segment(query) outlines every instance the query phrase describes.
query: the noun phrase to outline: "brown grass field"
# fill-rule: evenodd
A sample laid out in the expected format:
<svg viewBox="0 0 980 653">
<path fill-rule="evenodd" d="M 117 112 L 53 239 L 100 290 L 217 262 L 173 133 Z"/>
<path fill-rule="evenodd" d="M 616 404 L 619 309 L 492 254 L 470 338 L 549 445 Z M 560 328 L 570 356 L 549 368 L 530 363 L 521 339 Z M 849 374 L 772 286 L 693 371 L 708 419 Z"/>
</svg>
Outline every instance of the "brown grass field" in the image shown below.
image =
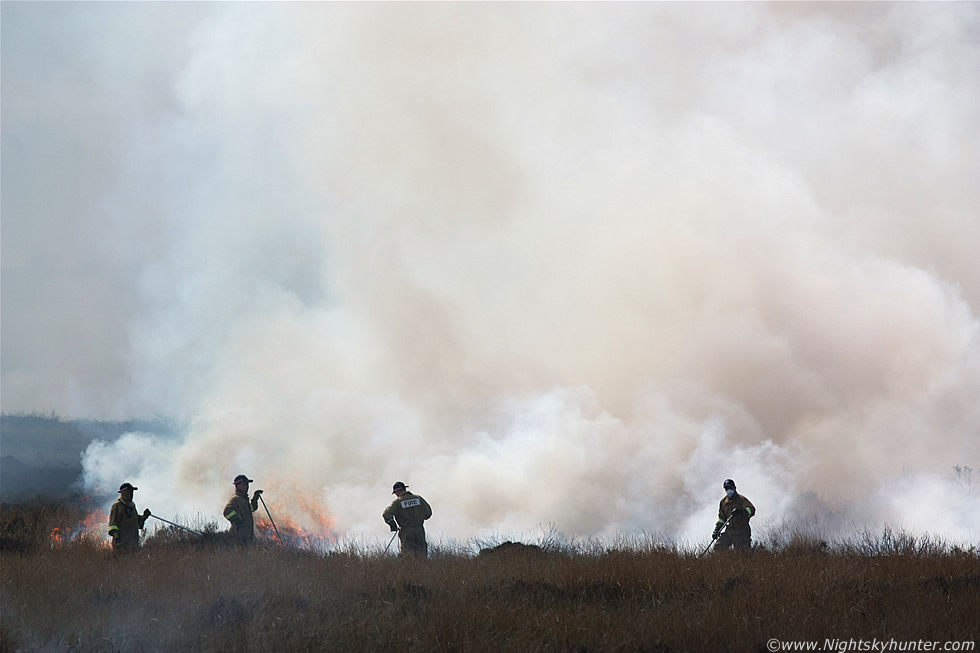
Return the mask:
<svg viewBox="0 0 980 653">
<path fill-rule="evenodd" d="M 648 543 L 576 547 L 553 542 L 535 546 L 502 544 L 480 554 L 430 546 L 430 560 L 402 559 L 376 551 L 313 552 L 266 543 L 243 549 L 223 545 L 220 536 L 183 537 L 172 529 L 148 538 L 140 553 L 114 559 L 97 537 L 54 544 L 51 529 L 81 517 L 65 506 L 36 504 L 0 508 L 0 651 L 767 651 L 767 640 L 929 640 L 941 642 L 976 642 L 980 616 L 980 557 L 975 547 L 966 551 L 933 540 L 885 534 L 853 543 L 825 544 L 797 535 L 776 551 L 759 548 L 748 553 L 697 554 Z"/>
</svg>

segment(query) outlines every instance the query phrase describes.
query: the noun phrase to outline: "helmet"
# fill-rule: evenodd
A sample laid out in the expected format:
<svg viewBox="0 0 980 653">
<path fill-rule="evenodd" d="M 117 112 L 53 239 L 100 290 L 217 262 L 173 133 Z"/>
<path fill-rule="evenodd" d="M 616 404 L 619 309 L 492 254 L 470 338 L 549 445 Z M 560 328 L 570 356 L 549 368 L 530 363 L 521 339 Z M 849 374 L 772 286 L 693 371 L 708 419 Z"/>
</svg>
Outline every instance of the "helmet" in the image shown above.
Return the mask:
<svg viewBox="0 0 980 653">
<path fill-rule="evenodd" d="M 726 479 L 723 484 L 723 488 L 727 490 L 728 488 L 735 489 L 736 487 L 735 482 L 731 479 Z"/>
<path fill-rule="evenodd" d="M 393 484 L 393 489 L 392 494 L 398 493 L 396 492 L 400 490 L 405 490 L 408 486 L 402 482 L 398 481 Z"/>
</svg>

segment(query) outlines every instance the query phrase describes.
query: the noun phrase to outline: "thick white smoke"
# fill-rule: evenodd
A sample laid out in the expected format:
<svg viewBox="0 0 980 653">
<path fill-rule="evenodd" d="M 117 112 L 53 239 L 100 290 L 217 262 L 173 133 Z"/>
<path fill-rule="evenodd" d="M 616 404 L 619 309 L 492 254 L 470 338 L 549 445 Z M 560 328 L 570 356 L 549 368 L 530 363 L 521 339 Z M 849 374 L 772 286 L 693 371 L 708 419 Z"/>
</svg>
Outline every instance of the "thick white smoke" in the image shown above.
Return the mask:
<svg viewBox="0 0 980 653">
<path fill-rule="evenodd" d="M 236 474 L 250 474 L 275 510 L 303 524 L 313 524 L 309 502 L 327 509 L 338 533 L 384 533 L 380 516 L 393 480 L 404 480 L 434 505 L 433 533 L 457 537 L 554 525 L 568 534 L 609 536 L 640 530 L 694 541 L 710 534 L 723 479 L 731 476 L 759 508 L 759 525 L 821 513 L 844 515 L 851 524 L 892 522 L 958 539 L 976 538 L 980 523 L 942 479 L 955 465 L 977 465 L 980 458 L 980 189 L 980 9 L 974 4 L 877 4 L 870 5 L 524 4 L 328 4 L 163 6 L 4 7 L 4 66 L 28 68 L 29 48 L 8 53 L 7 30 L 47 12 L 84 55 L 72 65 L 88 74 L 89 84 L 56 89 L 86 104 L 113 144 L 79 142 L 79 152 L 102 152 L 114 174 L 90 173 L 91 189 L 74 214 L 101 270 L 130 275 L 90 293 L 115 307 L 88 319 L 119 320 L 85 347 L 126 364 L 127 375 L 101 375 L 57 408 L 178 415 L 191 425 L 180 443 L 136 434 L 86 452 L 87 483 L 106 489 L 128 479 L 141 486 L 136 500 L 164 514 L 218 515 Z M 5 407 L 45 388 L 62 398 L 61 376 L 10 381 L 5 368 Z M 87 127 L 74 116 L 68 135 Z M 33 86 L 41 100 L 56 91 Z"/>
</svg>

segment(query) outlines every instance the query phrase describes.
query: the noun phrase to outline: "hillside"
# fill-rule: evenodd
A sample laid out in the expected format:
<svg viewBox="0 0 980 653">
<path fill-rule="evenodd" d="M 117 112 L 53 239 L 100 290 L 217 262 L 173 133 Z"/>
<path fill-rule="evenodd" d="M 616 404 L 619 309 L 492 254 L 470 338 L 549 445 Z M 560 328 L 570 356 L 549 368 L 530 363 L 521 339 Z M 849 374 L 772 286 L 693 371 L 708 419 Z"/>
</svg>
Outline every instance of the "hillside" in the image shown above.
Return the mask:
<svg viewBox="0 0 980 653">
<path fill-rule="evenodd" d="M 160 433 L 173 433 L 178 428 L 173 420 L 162 418 L 115 421 L 83 420 L 64 420 L 57 416 L 2 414 L 0 418 L 0 501 L 15 501 L 39 495 L 55 498 L 70 496 L 74 490 L 73 485 L 81 473 L 80 457 L 90 443 L 96 440 L 113 441 L 126 432 L 145 431 Z"/>
</svg>

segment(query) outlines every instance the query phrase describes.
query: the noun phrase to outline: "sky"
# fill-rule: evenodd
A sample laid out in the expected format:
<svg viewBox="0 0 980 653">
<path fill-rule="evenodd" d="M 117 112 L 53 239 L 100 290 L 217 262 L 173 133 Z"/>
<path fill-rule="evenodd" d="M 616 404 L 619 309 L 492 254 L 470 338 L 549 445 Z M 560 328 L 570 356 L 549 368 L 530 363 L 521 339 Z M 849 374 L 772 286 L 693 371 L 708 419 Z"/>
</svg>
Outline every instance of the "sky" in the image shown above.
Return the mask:
<svg viewBox="0 0 980 653">
<path fill-rule="evenodd" d="M 159 415 L 187 424 L 179 438 L 140 432 L 92 445 L 82 456 L 85 490 L 110 498 L 124 479 L 140 485 L 136 500 L 164 516 L 218 518 L 236 473 L 249 474 L 278 515 L 339 536 L 386 537 L 380 514 L 400 479 L 433 504 L 432 537 L 463 538 L 555 528 L 571 536 L 612 538 L 637 531 L 692 543 L 710 535 L 725 477 L 757 505 L 756 533 L 804 522 L 834 534 L 887 523 L 956 540 L 978 539 L 977 482 L 953 473 L 954 466 L 980 467 L 980 6 L 974 3 L 2 3 L 2 139 L 1 409 L 105 420 Z"/>
</svg>

